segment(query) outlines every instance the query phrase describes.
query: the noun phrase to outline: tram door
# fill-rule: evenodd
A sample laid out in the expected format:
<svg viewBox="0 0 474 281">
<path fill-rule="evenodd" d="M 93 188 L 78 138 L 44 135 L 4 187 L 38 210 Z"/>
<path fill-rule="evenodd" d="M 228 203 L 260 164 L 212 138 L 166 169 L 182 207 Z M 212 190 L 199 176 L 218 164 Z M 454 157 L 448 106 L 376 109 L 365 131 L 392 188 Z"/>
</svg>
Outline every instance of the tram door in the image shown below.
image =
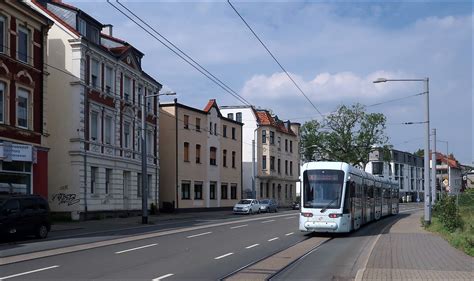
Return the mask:
<svg viewBox="0 0 474 281">
<path fill-rule="evenodd" d="M 361 203 L 362 215 L 361 214 L 362 220 L 361 224 L 365 224 L 367 222 L 366 218 L 367 210 L 367 185 L 365 184 L 363 184 L 362 189 Z"/>
</svg>

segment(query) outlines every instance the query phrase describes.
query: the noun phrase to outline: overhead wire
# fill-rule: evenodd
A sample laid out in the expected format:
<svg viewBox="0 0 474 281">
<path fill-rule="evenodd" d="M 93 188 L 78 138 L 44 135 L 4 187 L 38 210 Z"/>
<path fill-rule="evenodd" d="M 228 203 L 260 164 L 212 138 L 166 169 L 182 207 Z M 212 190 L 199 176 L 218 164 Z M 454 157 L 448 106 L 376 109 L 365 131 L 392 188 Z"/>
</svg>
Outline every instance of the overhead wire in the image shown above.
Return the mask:
<svg viewBox="0 0 474 281">
<path fill-rule="evenodd" d="M 255 32 L 252 28 L 243 17 L 237 10 L 230 1 L 231 0 L 227 0 L 228 3 L 244 23 L 257 39 L 260 43 L 270 55 L 273 59 L 278 65 L 285 73 L 299 91 L 306 99 L 319 114 L 323 119 L 325 118 L 321 112 L 319 110 L 304 92 L 288 72 L 278 60 L 265 44 Z"/>
<path fill-rule="evenodd" d="M 206 73 L 207 71 L 201 70 L 200 68 L 167 44 L 146 28 L 136 20 L 123 11 L 115 5 L 110 2 L 110 0 L 107 0 L 107 4 L 108 3 L 118 11 L 130 20 L 147 33 L 183 60 L 202 74 L 221 88 L 227 93 L 231 95 L 244 105 L 251 106 L 251 104 L 239 95 L 234 93 L 235 91 L 227 89 L 227 88 L 231 88 L 225 84 L 221 82 L 221 83 L 210 75 Z M 137 19 L 143 22 L 145 22 L 138 17 Z M 118 1 L 116 2 L 121 4 Z"/>
</svg>

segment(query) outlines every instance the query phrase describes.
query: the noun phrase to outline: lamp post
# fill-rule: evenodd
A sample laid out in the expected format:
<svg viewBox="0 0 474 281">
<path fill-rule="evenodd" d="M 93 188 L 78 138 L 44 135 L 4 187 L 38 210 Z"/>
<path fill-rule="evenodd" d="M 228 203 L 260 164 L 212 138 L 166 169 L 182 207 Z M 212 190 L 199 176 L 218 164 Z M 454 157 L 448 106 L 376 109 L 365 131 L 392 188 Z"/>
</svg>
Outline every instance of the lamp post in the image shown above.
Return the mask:
<svg viewBox="0 0 474 281">
<path fill-rule="evenodd" d="M 429 78 L 413 79 L 393 79 L 379 78 L 372 83 L 395 82 L 424 82 L 425 86 L 426 101 L 425 108 L 425 137 L 424 160 L 424 189 L 425 193 L 424 204 L 424 218 L 425 224 L 431 224 L 431 200 L 430 177 L 429 157 L 430 149 L 430 131 L 429 104 Z"/>
<path fill-rule="evenodd" d="M 160 94 L 155 94 L 144 96 L 146 95 L 142 95 L 140 100 L 141 104 L 141 157 L 142 163 L 141 167 L 142 171 L 142 224 L 148 224 L 148 190 L 147 159 L 146 134 L 146 121 L 145 119 L 147 115 L 146 113 L 145 100 L 149 98 L 161 96 L 166 95 L 174 95 L 177 93 L 171 92 Z"/>
</svg>

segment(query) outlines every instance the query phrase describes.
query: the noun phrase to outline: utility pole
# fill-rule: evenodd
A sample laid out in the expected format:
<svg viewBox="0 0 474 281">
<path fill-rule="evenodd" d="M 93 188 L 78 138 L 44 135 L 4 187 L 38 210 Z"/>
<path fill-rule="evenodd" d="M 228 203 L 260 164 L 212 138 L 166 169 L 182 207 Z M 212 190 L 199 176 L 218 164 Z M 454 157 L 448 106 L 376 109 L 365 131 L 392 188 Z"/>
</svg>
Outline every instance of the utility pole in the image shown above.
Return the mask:
<svg viewBox="0 0 474 281">
<path fill-rule="evenodd" d="M 432 186 L 431 184 L 432 196 L 431 201 L 432 207 L 436 202 L 436 161 L 437 163 L 436 154 L 436 130 L 434 127 L 432 130 L 433 142 L 432 155 L 431 159 L 432 169 L 431 176 Z"/>
</svg>

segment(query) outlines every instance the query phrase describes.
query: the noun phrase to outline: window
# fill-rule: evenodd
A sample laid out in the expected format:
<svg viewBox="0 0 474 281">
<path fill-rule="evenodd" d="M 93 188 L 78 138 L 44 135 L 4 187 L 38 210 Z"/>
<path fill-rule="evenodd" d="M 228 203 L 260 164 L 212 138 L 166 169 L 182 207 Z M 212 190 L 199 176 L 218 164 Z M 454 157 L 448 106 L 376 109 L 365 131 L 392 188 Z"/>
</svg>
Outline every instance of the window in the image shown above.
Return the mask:
<svg viewBox="0 0 474 281">
<path fill-rule="evenodd" d="M 194 199 L 201 200 L 202 200 L 202 183 L 195 183 L 194 186 Z"/>
<path fill-rule="evenodd" d="M 184 129 L 189 129 L 189 117 L 188 115 L 184 115 L 184 119 L 183 121 L 184 125 Z"/>
<path fill-rule="evenodd" d="M 236 128 L 234 127 L 232 127 L 232 139 L 234 139 L 235 141 L 236 137 Z"/>
<path fill-rule="evenodd" d="M 105 136 L 105 143 L 108 144 L 112 144 L 113 127 L 112 124 L 112 117 L 110 116 L 106 116 L 105 119 L 105 132 L 104 130 Z"/>
<path fill-rule="evenodd" d="M 123 89 L 123 96 L 126 102 L 130 101 L 131 87 L 131 79 L 129 77 L 125 76 L 124 78 Z"/>
<path fill-rule="evenodd" d="M 95 191 L 97 182 L 98 175 L 98 167 L 91 167 L 91 176 L 90 191 L 92 195 Z"/>
<path fill-rule="evenodd" d="M 132 125 L 128 122 L 124 122 L 124 147 L 126 148 L 130 148 L 131 144 L 131 137 L 130 133 L 131 129 L 130 126 Z"/>
<path fill-rule="evenodd" d="M 285 199 L 288 199 L 288 186 L 289 185 L 285 184 Z"/>
<path fill-rule="evenodd" d="M 236 158 L 236 152 L 234 151 L 232 151 L 232 168 L 236 168 L 235 162 Z"/>
<path fill-rule="evenodd" d="M 217 123 L 214 123 L 214 135 L 218 136 L 217 135 Z"/>
<path fill-rule="evenodd" d="M 288 139 L 285 139 L 285 152 L 288 152 Z"/>
<path fill-rule="evenodd" d="M 105 193 L 108 194 L 110 190 L 111 186 L 112 178 L 112 169 L 107 169 L 106 167 L 105 182 Z"/>
<path fill-rule="evenodd" d="M 154 149 L 153 132 L 148 130 L 146 136 L 146 142 L 147 148 L 146 146 L 147 152 L 147 154 L 154 154 Z"/>
<path fill-rule="evenodd" d="M 232 119 L 233 120 L 234 119 L 233 114 L 234 113 L 228 113 L 227 116 L 228 119 Z"/>
<path fill-rule="evenodd" d="M 147 111 L 145 112 L 149 113 L 153 113 L 153 99 L 155 98 L 146 98 L 146 109 Z"/>
<path fill-rule="evenodd" d="M 6 53 L 6 48 L 5 48 L 7 44 L 6 40 L 5 40 L 7 36 L 6 35 L 8 34 L 5 27 L 7 26 L 6 22 L 6 18 L 2 16 L 0 16 L 0 52 L 2 53 Z"/>
<path fill-rule="evenodd" d="M 216 160 L 216 147 L 210 147 L 210 165 L 215 165 L 213 166 L 217 165 Z"/>
<path fill-rule="evenodd" d="M 78 30 L 81 35 L 86 36 L 87 34 L 87 25 L 85 21 L 83 19 L 79 18 L 78 25 Z"/>
<path fill-rule="evenodd" d="M 278 159 L 277 162 L 277 166 L 278 172 L 280 175 L 281 171 L 281 159 Z"/>
<path fill-rule="evenodd" d="M 105 70 L 105 91 L 106 93 L 110 94 L 112 93 L 113 79 L 113 70 L 110 66 L 106 66 Z"/>
<path fill-rule="evenodd" d="M 231 184 L 231 199 L 237 199 L 237 184 Z"/>
<path fill-rule="evenodd" d="M 99 61 L 95 59 L 92 59 L 91 62 L 91 84 L 93 88 L 99 88 L 100 78 L 100 72 L 99 67 L 100 69 Z"/>
<path fill-rule="evenodd" d="M 242 122 L 242 113 L 241 112 L 237 112 L 236 115 L 236 121 L 238 122 Z"/>
<path fill-rule="evenodd" d="M 0 123 L 5 123 L 6 120 L 5 119 L 6 112 L 5 107 L 6 94 L 5 93 L 5 83 L 1 82 L 0 83 Z M 0 19 L 0 23 L 2 22 Z M 0 18 L 1 20 L 1 16 Z"/>
<path fill-rule="evenodd" d="M 266 130 L 262 130 L 262 143 L 266 143 Z"/>
<path fill-rule="evenodd" d="M 141 151 L 142 145 L 142 132 L 141 125 L 139 125 L 137 132 L 137 147 L 138 151 Z"/>
<path fill-rule="evenodd" d="M 280 152 L 281 146 L 281 137 L 279 137 L 277 138 L 278 144 L 278 149 Z"/>
<path fill-rule="evenodd" d="M 260 183 L 260 198 L 261 198 L 265 197 L 263 195 L 263 183 Z"/>
<path fill-rule="evenodd" d="M 291 200 L 293 197 L 293 193 L 292 189 L 293 191 L 292 185 L 290 185 L 289 190 L 289 196 Z"/>
<path fill-rule="evenodd" d="M 372 174 L 375 175 L 383 175 L 383 162 L 373 162 L 372 165 Z"/>
<path fill-rule="evenodd" d="M 139 85 L 138 87 L 137 102 L 139 107 L 141 107 L 142 103 L 143 93 L 143 89 L 142 85 Z"/>
<path fill-rule="evenodd" d="M 293 153 L 293 141 L 290 140 L 290 153 Z"/>
<path fill-rule="evenodd" d="M 190 199 L 190 183 L 185 183 L 183 182 L 181 186 L 181 198 L 186 200 L 189 199 Z"/>
<path fill-rule="evenodd" d="M 21 25 L 18 29 L 18 60 L 28 63 L 28 59 L 30 55 L 29 51 L 30 31 L 26 28 L 22 26 Z"/>
<path fill-rule="evenodd" d="M 201 128 L 201 120 L 200 118 L 196 118 L 196 131 L 200 132 Z"/>
<path fill-rule="evenodd" d="M 209 132 L 212 136 L 212 129 L 213 125 L 212 127 L 212 122 L 210 122 L 209 128 Z"/>
<path fill-rule="evenodd" d="M 215 200 L 216 198 L 216 185 L 218 185 L 214 182 L 211 182 L 210 185 L 210 194 L 209 192 L 210 199 Z"/>
<path fill-rule="evenodd" d="M 227 167 L 227 150 L 224 149 L 223 152 L 223 164 L 221 164 L 225 167 Z"/>
<path fill-rule="evenodd" d="M 262 157 L 262 170 L 266 170 L 267 168 L 267 158 L 264 154 Z"/>
<path fill-rule="evenodd" d="M 196 145 L 196 163 L 201 163 L 200 159 L 201 157 L 200 158 L 201 152 L 201 145 L 197 144 Z"/>
<path fill-rule="evenodd" d="M 221 187 L 221 199 L 228 199 L 228 188 L 227 184 L 222 184 Z"/>
<path fill-rule="evenodd" d="M 17 107 L 17 125 L 22 128 L 28 129 L 29 111 L 29 92 L 25 90 L 20 88 L 19 90 L 18 88 Z"/>
<path fill-rule="evenodd" d="M 99 30 L 91 25 L 87 25 L 87 33 L 86 37 L 92 42 L 99 44 Z"/>
<path fill-rule="evenodd" d="M 184 142 L 184 155 L 183 158 L 184 156 L 183 160 L 186 162 L 189 162 L 189 144 L 188 142 Z"/>
<path fill-rule="evenodd" d="M 270 156 L 270 170 L 274 171 L 275 169 L 275 158 L 274 156 Z"/>
<path fill-rule="evenodd" d="M 137 196 L 139 199 L 142 195 L 142 186 L 143 184 L 142 179 L 142 175 L 141 173 L 137 173 Z"/>
<path fill-rule="evenodd" d="M 91 140 L 96 141 L 98 141 L 98 112 L 93 111 L 91 112 L 90 129 L 90 134 Z"/>
<path fill-rule="evenodd" d="M 274 132 L 272 131 L 270 131 L 270 144 L 273 145 L 274 145 Z"/>
<path fill-rule="evenodd" d="M 288 160 L 285 160 L 285 174 L 288 175 Z"/>
<path fill-rule="evenodd" d="M 223 137 L 225 137 L 226 139 L 227 135 L 227 126 L 225 125 L 223 125 Z"/>
<path fill-rule="evenodd" d="M 294 162 L 290 161 L 290 175 L 293 175 L 293 163 Z"/>
</svg>

